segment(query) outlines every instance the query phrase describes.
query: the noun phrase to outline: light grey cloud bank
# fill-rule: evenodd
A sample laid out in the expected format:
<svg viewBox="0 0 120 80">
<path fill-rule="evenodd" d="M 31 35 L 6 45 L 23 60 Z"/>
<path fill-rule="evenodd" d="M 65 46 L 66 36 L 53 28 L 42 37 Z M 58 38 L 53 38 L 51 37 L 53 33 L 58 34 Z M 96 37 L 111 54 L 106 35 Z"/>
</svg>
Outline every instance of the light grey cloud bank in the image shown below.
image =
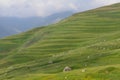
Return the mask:
<svg viewBox="0 0 120 80">
<path fill-rule="evenodd" d="M 102 6 L 111 4 L 115 3 L 120 2 L 120 0 L 0 0 L 0 16 L 10 16 L 23 17 L 38 16 L 42 16 L 42 17 L 50 15 L 54 13 L 59 12 L 71 10 L 77 12 L 86 10 Z"/>
</svg>

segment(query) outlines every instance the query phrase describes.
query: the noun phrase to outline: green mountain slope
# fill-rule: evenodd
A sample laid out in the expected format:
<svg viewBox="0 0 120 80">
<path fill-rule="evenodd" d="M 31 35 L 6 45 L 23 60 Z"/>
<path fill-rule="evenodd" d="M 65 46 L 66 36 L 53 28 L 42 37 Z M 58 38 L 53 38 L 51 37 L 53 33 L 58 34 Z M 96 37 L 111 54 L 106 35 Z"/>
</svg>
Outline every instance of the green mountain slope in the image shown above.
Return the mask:
<svg viewBox="0 0 120 80">
<path fill-rule="evenodd" d="M 41 28 L 37 28 L 33 30 L 17 35 L 5 38 L 0 40 L 0 80 L 22 80 L 20 79 L 27 80 L 111 80 L 116 79 L 114 80 L 119 80 L 120 72 L 120 18 L 120 4 L 119 3 L 113 5 L 96 9 L 81 13 L 78 13 L 58 23 Z M 72 68 L 72 71 L 66 73 L 62 72 L 64 68 L 64 67 L 68 66 Z M 86 71 L 84 72 L 81 71 L 85 69 Z"/>
</svg>

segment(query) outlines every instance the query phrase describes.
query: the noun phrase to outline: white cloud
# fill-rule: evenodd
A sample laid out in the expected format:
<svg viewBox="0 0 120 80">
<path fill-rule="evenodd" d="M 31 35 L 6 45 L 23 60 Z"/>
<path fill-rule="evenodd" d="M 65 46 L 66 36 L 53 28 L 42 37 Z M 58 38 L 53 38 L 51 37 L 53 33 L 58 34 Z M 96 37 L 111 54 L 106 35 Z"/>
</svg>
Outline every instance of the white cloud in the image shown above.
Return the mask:
<svg viewBox="0 0 120 80">
<path fill-rule="evenodd" d="M 76 10 L 74 11 L 78 11 L 79 10 L 78 6 L 77 6 L 74 4 L 70 3 L 69 5 L 71 9 Z"/>
<path fill-rule="evenodd" d="M 83 11 L 89 9 L 95 8 L 100 6 L 107 5 L 118 2 L 120 2 L 120 0 L 0 0 L 0 16 L 15 16 L 22 17 L 37 16 L 45 16 L 58 12 L 70 10 L 79 11 Z"/>
<path fill-rule="evenodd" d="M 120 0 L 94 0 L 97 4 L 106 5 L 112 4 L 115 3 L 120 2 Z"/>
</svg>

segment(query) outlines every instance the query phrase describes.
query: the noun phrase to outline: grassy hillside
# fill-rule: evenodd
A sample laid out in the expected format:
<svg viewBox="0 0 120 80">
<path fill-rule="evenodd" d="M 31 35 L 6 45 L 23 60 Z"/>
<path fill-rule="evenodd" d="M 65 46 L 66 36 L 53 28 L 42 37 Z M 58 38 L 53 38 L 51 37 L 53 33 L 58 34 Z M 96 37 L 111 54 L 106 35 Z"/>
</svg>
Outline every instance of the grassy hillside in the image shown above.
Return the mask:
<svg viewBox="0 0 120 80">
<path fill-rule="evenodd" d="M 20 79 L 27 80 L 111 80 L 115 79 L 116 80 L 120 80 L 119 75 L 120 77 L 120 23 L 120 3 L 100 8 L 81 13 L 74 14 L 74 15 L 66 19 L 61 21 L 58 23 L 41 28 L 37 28 L 33 30 L 17 35 L 11 36 L 0 40 L 0 80 L 22 80 Z M 68 66 L 72 68 L 72 71 L 68 72 L 62 72 L 65 66 Z M 84 72 L 81 71 L 85 69 L 86 71 Z"/>
</svg>

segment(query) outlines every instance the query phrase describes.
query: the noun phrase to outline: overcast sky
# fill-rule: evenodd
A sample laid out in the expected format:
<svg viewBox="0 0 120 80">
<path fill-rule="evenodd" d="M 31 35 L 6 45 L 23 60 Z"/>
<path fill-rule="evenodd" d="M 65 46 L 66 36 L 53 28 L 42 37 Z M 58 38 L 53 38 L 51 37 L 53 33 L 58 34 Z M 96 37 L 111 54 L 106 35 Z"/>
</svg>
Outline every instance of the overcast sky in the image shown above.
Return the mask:
<svg viewBox="0 0 120 80">
<path fill-rule="evenodd" d="M 0 0 L 0 16 L 10 16 L 23 17 L 38 16 L 42 16 L 42 17 L 50 15 L 57 12 L 67 11 L 71 10 L 77 12 L 86 10 L 102 6 L 111 4 L 120 2 L 120 0 Z"/>
</svg>

